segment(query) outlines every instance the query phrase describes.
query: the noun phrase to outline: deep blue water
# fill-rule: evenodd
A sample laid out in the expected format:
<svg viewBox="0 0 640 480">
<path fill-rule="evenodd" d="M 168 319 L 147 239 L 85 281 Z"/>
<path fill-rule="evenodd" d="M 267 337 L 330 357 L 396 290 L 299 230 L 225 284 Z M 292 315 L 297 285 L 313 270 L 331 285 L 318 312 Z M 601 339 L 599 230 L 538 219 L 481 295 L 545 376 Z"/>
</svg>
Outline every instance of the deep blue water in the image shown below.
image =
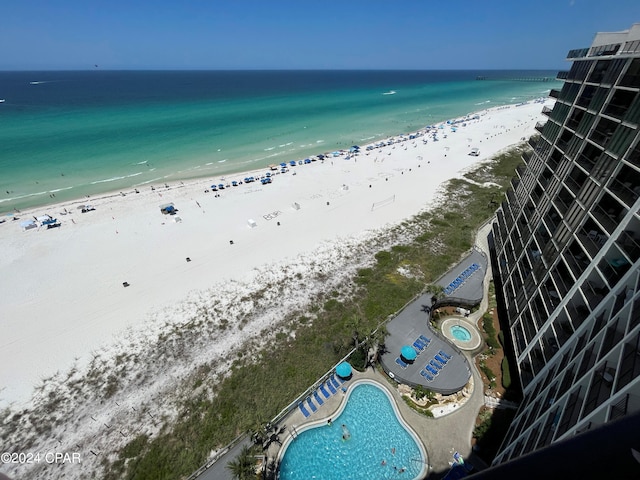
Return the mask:
<svg viewBox="0 0 640 480">
<path fill-rule="evenodd" d="M 554 77 L 556 72 L 404 71 L 95 71 L 59 72 L 0 72 L 0 133 L 0 212 L 80 197 L 196 177 L 215 177 L 338 149 L 420 129 L 427 125 L 493 106 L 544 97 L 557 82 L 539 83 L 506 80 L 476 81 L 476 77 L 509 78 L 528 75 Z"/>
</svg>

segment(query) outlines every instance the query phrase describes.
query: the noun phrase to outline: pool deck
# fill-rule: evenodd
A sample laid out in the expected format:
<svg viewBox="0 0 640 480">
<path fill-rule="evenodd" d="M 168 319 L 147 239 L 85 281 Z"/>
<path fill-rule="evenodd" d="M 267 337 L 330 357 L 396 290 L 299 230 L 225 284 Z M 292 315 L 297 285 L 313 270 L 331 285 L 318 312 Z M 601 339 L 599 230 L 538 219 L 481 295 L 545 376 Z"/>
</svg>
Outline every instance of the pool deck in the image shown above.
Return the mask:
<svg viewBox="0 0 640 480">
<path fill-rule="evenodd" d="M 434 411 L 434 418 L 429 418 L 413 410 L 404 402 L 394 382 L 385 374 L 371 368 L 364 372 L 354 371 L 352 379 L 342 385 L 347 389 L 358 379 L 369 379 L 378 383 L 388 391 L 395 400 L 397 407 L 405 422 L 410 426 L 420 439 L 427 453 L 428 471 L 426 478 L 442 478 L 450 468 L 454 453 L 458 452 L 466 461 L 480 470 L 488 467 L 472 452 L 471 441 L 477 415 L 485 400 L 482 380 L 473 363 L 470 351 L 459 349 L 452 337 L 436 337 L 459 351 L 459 355 L 470 365 L 470 379 L 473 386 L 470 390 L 470 395 L 458 404 L 444 406 L 439 410 Z M 326 400 L 322 395 L 323 403 L 307 419 L 297 406 L 278 424 L 285 427 L 278 441 L 284 444 L 288 436 L 295 435 L 297 428 L 314 423 L 325 423 L 339 411 L 346 394 L 340 388 Z M 481 272 L 477 271 L 471 277 L 474 281 L 455 289 L 456 296 L 466 291 L 470 298 L 478 294 L 478 280 L 482 293 L 479 310 L 466 317 L 458 319 L 464 326 L 474 327 L 487 309 L 488 301 L 488 280 L 490 276 L 490 265 L 484 264 Z M 197 480 L 230 480 L 233 475 L 223 466 L 236 456 L 239 447 L 224 457 L 205 473 Z M 488 252 L 487 237 L 491 227 L 490 222 L 478 231 L 476 239 L 482 249 Z M 274 441 L 265 452 L 267 458 L 276 459 L 280 455 L 281 445 Z M 423 311 L 414 312 L 420 329 L 430 322 Z M 440 279 L 439 284 L 449 283 L 458 276 L 454 269 Z M 407 328 L 406 333 L 416 333 Z M 395 354 L 390 360 L 395 364 Z"/>
<path fill-rule="evenodd" d="M 385 340 L 385 351 L 380 357 L 380 362 L 386 372 L 399 383 L 403 383 L 413 387 L 420 385 L 433 391 L 447 395 L 457 392 L 463 389 L 470 379 L 471 371 L 468 359 L 458 347 L 439 333 L 432 329 L 430 322 L 430 314 L 426 311 L 431 305 L 432 293 L 426 293 L 404 308 L 395 318 L 388 322 L 386 327 L 388 334 Z M 419 352 L 416 359 L 411 362 L 405 362 L 408 366 L 404 367 L 397 363 L 402 347 L 406 345 L 412 346 L 415 341 L 419 341 L 422 335 L 430 340 L 427 346 Z M 449 357 L 444 366 L 432 366 L 441 364 L 436 358 L 443 358 L 442 351 Z M 424 377 L 421 373 L 426 370 L 430 370 L 431 381 Z"/>
<path fill-rule="evenodd" d="M 462 350 L 472 351 L 480 347 L 482 340 L 473 320 L 466 321 L 462 315 L 445 320 L 440 327 L 443 333 L 436 331 L 431 324 L 432 300 L 433 292 L 426 292 L 409 304 L 386 324 L 388 334 L 385 340 L 385 349 L 380 358 L 380 362 L 386 372 L 400 383 L 406 384 L 412 387 L 421 386 L 442 394 L 448 395 L 462 390 L 471 377 L 471 365 Z M 444 288 L 449 293 L 440 298 L 435 305 L 476 305 L 482 302 L 488 282 L 488 276 L 490 268 L 487 256 L 478 248 L 474 248 L 458 264 L 437 280 L 436 284 Z M 463 325 L 470 332 L 472 339 L 468 342 L 463 342 L 450 335 L 448 328 L 455 324 Z M 400 353 L 403 346 L 412 346 L 418 354 L 414 361 L 407 361 L 401 357 Z M 425 338 L 429 339 L 428 345 L 424 348 L 420 341 Z M 447 360 L 443 366 L 442 358 Z"/>
<path fill-rule="evenodd" d="M 478 412 L 484 401 L 483 388 L 474 388 L 470 396 L 454 408 L 448 407 L 449 413 L 435 418 L 429 418 L 411 409 L 402 398 L 393 381 L 384 374 L 370 368 L 363 372 L 354 372 L 352 379 L 343 385 L 348 389 L 358 380 L 365 379 L 374 381 L 391 394 L 402 417 L 420 439 L 426 451 L 427 456 L 428 472 L 443 472 L 447 470 L 455 452 L 459 452 L 466 460 L 471 454 L 470 441 Z M 340 409 L 346 394 L 340 391 L 308 418 L 305 418 L 297 407 L 283 421 L 286 425 L 286 430 L 280 439 L 282 444 L 286 444 L 287 437 L 293 437 L 304 426 L 326 424 L 329 418 L 334 418 Z M 269 458 L 279 458 L 281 446 L 276 443 L 272 443 L 266 453 Z M 475 371 L 473 380 L 475 385 L 483 385 L 480 377 Z"/>
<path fill-rule="evenodd" d="M 476 239 L 478 246 L 454 268 L 438 280 L 438 285 L 448 285 L 464 271 L 469 263 L 477 263 L 480 267 L 460 286 L 455 290 L 455 296 L 466 295 L 469 303 L 479 302 L 479 309 L 468 316 L 454 316 L 452 321 L 461 324 L 472 333 L 471 342 L 459 342 L 451 335 L 442 335 L 433 331 L 430 325 L 430 310 L 423 307 L 431 305 L 431 294 L 422 295 L 386 325 L 390 335 L 385 339 L 386 360 L 403 371 L 395 362 L 401 347 L 409 340 L 422 333 L 431 339 L 429 345 L 413 363 L 418 365 L 432 352 L 450 349 L 455 350 L 459 373 L 447 373 L 446 385 L 462 384 L 458 390 L 471 382 L 470 396 L 458 404 L 445 406 L 439 411 L 434 411 L 434 418 L 429 418 L 413 410 L 407 405 L 396 387 L 396 382 L 402 383 L 403 375 L 397 375 L 395 368 L 388 369 L 395 375 L 393 380 L 383 373 L 371 368 L 364 372 L 354 371 L 353 379 L 343 385 L 348 389 L 354 380 L 365 378 L 374 380 L 390 392 L 404 420 L 420 438 L 427 453 L 428 471 L 427 478 L 441 478 L 450 468 L 454 453 L 458 452 L 465 460 L 479 470 L 488 467 L 472 452 L 471 441 L 477 415 L 485 400 L 482 379 L 474 365 L 472 355 L 481 344 L 481 338 L 476 326 L 488 307 L 488 287 L 491 276 L 490 265 L 482 251 L 488 252 L 487 237 L 491 227 L 489 223 L 478 231 Z M 346 394 L 339 391 L 307 419 L 297 407 L 283 421 L 287 426 L 287 432 L 312 422 L 325 423 L 337 413 Z M 273 443 L 266 455 L 272 458 L 278 458 L 281 447 Z M 434 385 L 426 385 L 417 368 L 412 372 L 423 380 L 419 383 L 435 391 Z M 456 367 L 453 354 L 442 373 L 450 366 Z M 383 354 L 380 359 L 381 366 L 385 367 Z"/>
</svg>

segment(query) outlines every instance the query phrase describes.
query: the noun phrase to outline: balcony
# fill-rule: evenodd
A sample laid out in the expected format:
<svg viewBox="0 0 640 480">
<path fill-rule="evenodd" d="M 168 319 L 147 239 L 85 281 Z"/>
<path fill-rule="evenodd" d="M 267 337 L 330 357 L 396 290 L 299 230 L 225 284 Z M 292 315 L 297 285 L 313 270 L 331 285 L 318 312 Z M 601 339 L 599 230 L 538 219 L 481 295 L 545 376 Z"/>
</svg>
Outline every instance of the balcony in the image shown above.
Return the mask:
<svg viewBox="0 0 640 480">
<path fill-rule="evenodd" d="M 633 173 L 631 169 L 625 166 L 609 186 L 609 190 L 627 206 L 632 206 L 637 199 L 640 193 L 640 183 L 638 183 L 638 175 Z M 629 175 L 624 175 L 626 170 Z M 624 182 L 617 179 L 624 179 Z"/>
<path fill-rule="evenodd" d="M 629 269 L 632 265 L 621 255 L 614 258 L 604 259 L 598 264 L 598 268 L 611 288 L 615 287 L 619 281 Z"/>
<path fill-rule="evenodd" d="M 625 90 L 616 89 L 614 94 L 609 103 L 604 110 L 604 114 L 615 118 L 621 120 L 623 119 L 634 99 L 637 93 Z"/>
<path fill-rule="evenodd" d="M 581 287 L 583 294 L 586 299 L 589 306 L 592 310 L 596 309 L 597 307 L 608 293 L 610 289 L 606 287 L 602 281 L 598 278 L 597 280 L 591 280 L 584 283 Z M 599 277 L 596 273 L 594 273 L 594 278 Z"/>
<path fill-rule="evenodd" d="M 597 144 L 603 148 L 605 148 L 609 142 L 617 126 L 615 122 L 602 117 L 595 129 L 591 134 L 590 138 L 593 142 Z"/>
<path fill-rule="evenodd" d="M 584 407 L 583 416 L 590 414 L 597 406 L 602 405 L 603 402 L 610 397 L 612 388 L 615 371 L 613 368 L 607 368 L 605 363 L 605 366 L 595 372 L 592 379 L 592 383 L 586 398 Z"/>
<path fill-rule="evenodd" d="M 546 106 L 542 109 L 541 113 L 545 115 L 550 116 L 550 115 L 553 110 L 553 109 L 547 106 Z"/>
<path fill-rule="evenodd" d="M 567 55 L 567 59 L 573 59 L 586 57 L 588 53 L 589 49 L 588 46 L 587 48 L 575 49 L 570 50 Z"/>
<path fill-rule="evenodd" d="M 546 124 L 546 122 L 537 122 L 534 128 L 539 132 L 542 134 L 543 132 L 544 127 Z"/>
<path fill-rule="evenodd" d="M 575 278 L 579 278 L 586 269 L 589 266 L 590 262 L 586 255 L 581 250 L 575 253 L 571 251 L 566 251 L 563 257 L 575 277 Z"/>
<path fill-rule="evenodd" d="M 561 436 L 577 423 L 583 400 L 582 396 L 580 394 L 581 386 L 575 392 L 571 394 L 563 410 L 562 418 L 557 428 L 556 439 Z"/>
<path fill-rule="evenodd" d="M 637 233 L 631 230 L 626 230 L 621 233 L 616 242 L 616 243 L 627 256 L 631 262 L 635 263 L 640 257 L 640 238 Z"/>
<path fill-rule="evenodd" d="M 640 355 L 637 354 L 639 346 L 637 340 L 632 342 L 628 342 L 624 344 L 623 352 L 618 370 L 618 378 L 616 386 L 616 392 L 623 388 L 629 383 L 640 375 Z"/>
<path fill-rule="evenodd" d="M 569 71 L 559 71 L 556 76 L 556 79 L 562 81 L 560 80 L 565 80 L 567 79 L 569 75 Z"/>
<path fill-rule="evenodd" d="M 593 215 L 609 234 L 613 233 L 618 224 L 618 219 L 622 211 L 617 211 L 613 208 L 606 210 L 599 205 L 593 206 L 592 213 Z"/>
<path fill-rule="evenodd" d="M 549 92 L 549 97 L 553 98 L 558 99 L 560 94 L 560 91 L 556 89 L 551 89 L 550 94 Z"/>
<path fill-rule="evenodd" d="M 589 221 L 578 235 L 579 238 L 582 245 L 587 251 L 587 252 L 593 259 L 596 255 L 604 245 L 608 238 L 593 221 Z"/>
</svg>

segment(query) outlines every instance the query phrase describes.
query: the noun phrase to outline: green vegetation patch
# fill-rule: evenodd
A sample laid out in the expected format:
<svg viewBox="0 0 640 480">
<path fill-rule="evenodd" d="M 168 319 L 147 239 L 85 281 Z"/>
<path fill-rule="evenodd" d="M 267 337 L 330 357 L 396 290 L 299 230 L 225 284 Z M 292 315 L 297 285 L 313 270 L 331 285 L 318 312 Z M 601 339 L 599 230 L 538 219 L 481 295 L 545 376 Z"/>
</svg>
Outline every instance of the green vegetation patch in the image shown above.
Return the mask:
<svg viewBox="0 0 640 480">
<path fill-rule="evenodd" d="M 356 368 L 364 367 L 368 348 L 383 337 L 370 334 L 425 287 L 453 266 L 473 245 L 476 229 L 492 216 L 509 183 L 515 168 L 520 162 L 521 151 L 517 149 L 481 166 L 483 179 L 492 182 L 492 186 L 479 186 L 460 179 L 452 180 L 445 185 L 443 192 L 444 200 L 440 205 L 405 222 L 399 227 L 404 234 L 410 232 L 416 240 L 376 253 L 373 267 L 360 269 L 352 280 L 333 294 L 319 295 L 319 303 L 311 306 L 308 312 L 292 312 L 286 324 L 296 335 L 279 335 L 277 341 L 256 348 L 252 355 L 245 355 L 234 359 L 234 367 L 226 378 L 217 382 L 194 371 L 194 378 L 185 379 L 187 385 L 197 385 L 199 389 L 179 402 L 177 420 L 172 424 L 166 424 L 154 438 L 138 437 L 128 444 L 113 461 L 105 461 L 106 479 L 171 479 L 187 477 L 207 460 L 211 451 L 225 446 L 240 434 L 255 430 L 278 414 L 356 345 L 360 350 L 351 358 Z M 412 271 L 419 272 L 421 281 L 398 274 L 397 269 L 404 265 L 412 265 Z M 484 372 L 493 379 L 493 372 Z"/>
</svg>

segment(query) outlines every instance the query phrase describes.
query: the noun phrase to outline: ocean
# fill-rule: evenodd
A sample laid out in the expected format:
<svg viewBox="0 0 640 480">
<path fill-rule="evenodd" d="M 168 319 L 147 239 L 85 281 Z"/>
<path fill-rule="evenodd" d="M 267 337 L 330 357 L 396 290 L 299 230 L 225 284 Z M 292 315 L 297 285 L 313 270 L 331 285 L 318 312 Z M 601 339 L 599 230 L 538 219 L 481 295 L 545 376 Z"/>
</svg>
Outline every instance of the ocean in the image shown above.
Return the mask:
<svg viewBox="0 0 640 480">
<path fill-rule="evenodd" d="M 538 82 L 514 80 L 533 77 L 555 77 L 555 71 L 106 71 L 0 72 L 0 141 L 0 214 L 90 196 L 204 177 L 216 181 L 236 173 L 358 145 L 362 145 L 495 106 L 523 102 L 547 96 L 551 88 L 561 88 L 560 81 Z"/>
</svg>

